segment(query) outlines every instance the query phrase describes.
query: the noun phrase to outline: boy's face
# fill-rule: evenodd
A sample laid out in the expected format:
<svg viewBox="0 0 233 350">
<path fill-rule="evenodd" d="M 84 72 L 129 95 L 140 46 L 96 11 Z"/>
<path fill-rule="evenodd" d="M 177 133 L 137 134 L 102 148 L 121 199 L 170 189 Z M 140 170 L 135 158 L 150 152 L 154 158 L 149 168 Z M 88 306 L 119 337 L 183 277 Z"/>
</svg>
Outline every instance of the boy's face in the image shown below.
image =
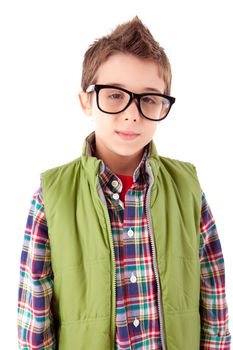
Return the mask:
<svg viewBox="0 0 233 350">
<path fill-rule="evenodd" d="M 120 113 L 116 114 L 107 114 L 99 110 L 96 101 L 96 92 L 93 92 L 91 97 L 86 93 L 80 93 L 80 99 L 81 105 L 85 113 L 93 118 L 95 125 L 96 147 L 97 152 L 104 158 L 109 158 L 118 156 L 123 157 L 137 157 L 142 154 L 144 146 L 148 144 L 153 138 L 158 122 L 149 120 L 143 117 L 140 113 L 137 107 L 137 101 L 134 99 L 127 109 Z M 165 87 L 165 83 L 159 75 L 157 63 L 151 61 L 139 58 L 130 54 L 116 53 L 108 58 L 98 69 L 96 79 L 96 84 L 112 85 L 124 88 L 135 93 L 154 92 L 164 93 Z"/>
</svg>

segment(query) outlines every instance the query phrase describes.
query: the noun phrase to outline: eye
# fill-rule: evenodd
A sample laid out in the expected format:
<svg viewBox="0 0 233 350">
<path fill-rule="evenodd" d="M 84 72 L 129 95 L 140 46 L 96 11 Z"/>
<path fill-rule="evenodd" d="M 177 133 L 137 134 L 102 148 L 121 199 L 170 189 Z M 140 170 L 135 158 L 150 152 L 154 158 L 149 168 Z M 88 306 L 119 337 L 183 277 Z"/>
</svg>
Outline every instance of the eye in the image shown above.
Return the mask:
<svg viewBox="0 0 233 350">
<path fill-rule="evenodd" d="M 123 99 L 123 95 L 119 93 L 113 93 L 109 95 L 108 94 L 108 98 L 112 99 L 113 100 L 118 100 Z"/>
<path fill-rule="evenodd" d="M 145 96 L 142 98 L 142 102 L 145 104 L 157 104 L 161 102 L 161 98 L 160 98 L 157 96 Z"/>
</svg>

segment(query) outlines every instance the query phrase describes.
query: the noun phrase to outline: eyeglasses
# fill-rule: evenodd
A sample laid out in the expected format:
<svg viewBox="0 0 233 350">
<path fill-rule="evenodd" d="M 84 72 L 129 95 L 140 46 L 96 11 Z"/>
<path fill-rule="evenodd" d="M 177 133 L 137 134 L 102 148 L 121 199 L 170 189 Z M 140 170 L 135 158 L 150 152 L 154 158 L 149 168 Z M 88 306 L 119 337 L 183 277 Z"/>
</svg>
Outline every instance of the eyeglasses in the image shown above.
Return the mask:
<svg viewBox="0 0 233 350">
<path fill-rule="evenodd" d="M 109 85 L 93 84 L 87 88 L 86 92 L 89 93 L 96 91 L 97 105 L 100 110 L 105 113 L 110 114 L 117 114 L 122 112 L 127 109 L 134 99 L 138 100 L 137 101 L 137 106 L 140 113 L 146 118 L 150 120 L 157 121 L 163 120 L 168 114 L 172 106 L 175 102 L 175 98 L 170 96 L 158 93 L 147 93 L 137 94 L 122 88 Z"/>
</svg>

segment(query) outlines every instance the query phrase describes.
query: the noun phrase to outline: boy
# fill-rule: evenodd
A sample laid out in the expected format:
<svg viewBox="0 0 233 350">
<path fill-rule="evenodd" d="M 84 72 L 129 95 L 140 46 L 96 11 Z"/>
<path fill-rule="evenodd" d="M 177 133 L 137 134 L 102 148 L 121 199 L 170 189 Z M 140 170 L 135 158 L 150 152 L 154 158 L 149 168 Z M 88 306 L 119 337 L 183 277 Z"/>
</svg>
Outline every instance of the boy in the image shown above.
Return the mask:
<svg viewBox="0 0 233 350">
<path fill-rule="evenodd" d="M 21 261 L 21 274 L 18 316 L 19 344 L 21 349 L 99 350 L 120 349 L 166 349 L 171 350 L 230 349 L 227 308 L 225 297 L 223 256 L 213 217 L 197 178 L 195 168 L 192 164 L 158 156 L 152 139 L 158 123 L 167 116 L 176 98 L 170 97 L 171 77 L 170 64 L 165 53 L 138 17 L 117 27 L 110 35 L 95 41 L 85 54 L 83 65 L 82 88 L 79 97 L 83 111 L 88 116 L 92 116 L 95 123 L 95 131 L 86 138 L 81 157 L 67 164 L 44 172 L 41 177 L 41 188 L 34 194 L 28 219 Z"/>
</svg>

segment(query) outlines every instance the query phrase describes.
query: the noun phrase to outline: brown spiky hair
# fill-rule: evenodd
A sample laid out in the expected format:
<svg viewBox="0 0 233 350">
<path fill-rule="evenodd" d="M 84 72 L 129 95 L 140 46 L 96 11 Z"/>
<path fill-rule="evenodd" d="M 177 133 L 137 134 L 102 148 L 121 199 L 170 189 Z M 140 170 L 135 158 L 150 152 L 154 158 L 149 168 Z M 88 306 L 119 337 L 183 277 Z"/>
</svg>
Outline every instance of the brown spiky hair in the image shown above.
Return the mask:
<svg viewBox="0 0 233 350">
<path fill-rule="evenodd" d="M 91 44 L 84 56 L 81 83 L 82 90 L 85 92 L 89 85 L 95 83 L 96 74 L 98 69 L 108 58 L 114 54 L 119 53 L 131 54 L 142 59 L 153 61 L 158 65 L 160 77 L 165 81 L 165 89 L 164 93 L 169 95 L 171 88 L 171 67 L 167 56 L 164 50 L 153 37 L 148 28 L 144 25 L 140 19 L 137 16 L 130 21 L 119 25 L 108 35 L 102 37 L 94 41 L 92 45 Z"/>
</svg>

